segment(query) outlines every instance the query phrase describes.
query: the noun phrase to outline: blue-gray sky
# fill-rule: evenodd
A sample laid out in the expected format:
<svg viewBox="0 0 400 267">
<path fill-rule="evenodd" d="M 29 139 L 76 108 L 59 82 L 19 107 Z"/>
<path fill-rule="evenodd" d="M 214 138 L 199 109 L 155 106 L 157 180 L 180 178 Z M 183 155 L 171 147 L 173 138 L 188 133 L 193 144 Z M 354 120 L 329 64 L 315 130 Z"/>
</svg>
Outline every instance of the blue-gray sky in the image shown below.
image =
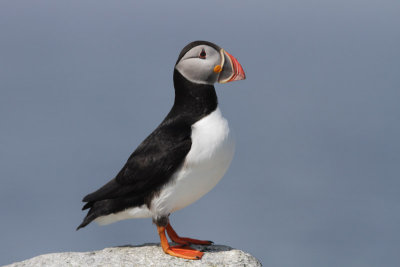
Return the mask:
<svg viewBox="0 0 400 267">
<path fill-rule="evenodd" d="M 64 251 L 89 251 L 111 246 L 159 241 L 150 219 L 130 220 L 103 227 L 94 224 L 74 232 L 84 215 L 80 210 L 82 197 L 97 188 L 115 175 L 133 150 L 158 124 L 170 109 L 173 101 L 172 70 L 179 52 L 190 41 L 201 39 L 215 42 L 237 58 L 246 72 L 248 80 L 216 86 L 222 111 L 235 132 L 237 143 L 236 154 L 230 169 L 216 188 L 196 203 L 172 215 L 172 221 L 180 234 L 211 240 L 247 251 L 259 258 L 265 266 L 397 266 L 400 261 L 400 141 L 400 2 L 395 0 L 367 1 L 355 0 L 206 1 L 22 1 L 2 0 L 0 4 L 0 254 L 0 264 L 6 264 L 45 253 Z"/>
</svg>

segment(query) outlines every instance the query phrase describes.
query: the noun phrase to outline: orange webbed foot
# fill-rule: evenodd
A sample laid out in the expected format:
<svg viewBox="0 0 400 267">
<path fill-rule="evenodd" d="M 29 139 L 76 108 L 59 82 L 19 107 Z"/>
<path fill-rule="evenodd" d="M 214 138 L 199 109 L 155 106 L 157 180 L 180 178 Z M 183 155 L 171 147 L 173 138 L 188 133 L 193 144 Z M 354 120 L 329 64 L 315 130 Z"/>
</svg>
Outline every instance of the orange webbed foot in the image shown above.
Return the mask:
<svg viewBox="0 0 400 267">
<path fill-rule="evenodd" d="M 190 247 L 184 246 L 178 245 L 180 246 L 168 246 L 170 247 L 165 250 L 167 251 L 164 250 L 166 253 L 172 256 L 178 257 L 186 259 L 197 260 L 201 259 L 204 253 L 200 251 L 194 249 Z"/>
<path fill-rule="evenodd" d="M 181 237 L 177 234 L 169 223 L 168 224 L 166 227 L 166 230 L 169 236 L 173 242 L 180 244 L 189 245 L 189 244 L 204 245 L 210 245 L 214 243 L 211 241 L 203 240 L 199 240 L 185 237 Z"/>
<path fill-rule="evenodd" d="M 165 234 L 165 227 L 157 226 L 158 232 L 160 236 L 161 244 L 161 246 L 164 252 L 172 256 L 178 257 L 181 258 L 193 260 L 197 260 L 201 259 L 204 253 L 187 246 L 187 244 L 183 244 L 175 246 L 170 246 L 168 242 L 167 238 Z"/>
</svg>

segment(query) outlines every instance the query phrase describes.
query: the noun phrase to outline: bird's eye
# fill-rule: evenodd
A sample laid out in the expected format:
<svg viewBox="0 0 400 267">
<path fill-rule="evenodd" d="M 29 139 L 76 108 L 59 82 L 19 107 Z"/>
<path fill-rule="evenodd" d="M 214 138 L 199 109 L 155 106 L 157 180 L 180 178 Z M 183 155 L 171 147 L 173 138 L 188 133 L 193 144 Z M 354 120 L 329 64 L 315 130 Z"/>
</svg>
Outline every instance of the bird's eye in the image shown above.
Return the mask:
<svg viewBox="0 0 400 267">
<path fill-rule="evenodd" d="M 204 59 L 206 59 L 206 53 L 204 49 L 205 48 L 203 48 L 199 56 L 199 58 Z"/>
</svg>

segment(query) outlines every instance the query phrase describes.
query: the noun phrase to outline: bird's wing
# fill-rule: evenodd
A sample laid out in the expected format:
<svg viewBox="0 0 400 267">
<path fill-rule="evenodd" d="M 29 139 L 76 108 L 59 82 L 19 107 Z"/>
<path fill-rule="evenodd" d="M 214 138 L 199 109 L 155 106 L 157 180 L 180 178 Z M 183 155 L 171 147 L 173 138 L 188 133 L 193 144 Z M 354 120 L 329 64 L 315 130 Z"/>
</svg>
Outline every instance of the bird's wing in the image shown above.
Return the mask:
<svg viewBox="0 0 400 267">
<path fill-rule="evenodd" d="M 83 209 L 91 207 L 94 202 L 107 199 L 113 199 L 128 196 L 145 198 L 158 190 L 161 186 L 167 182 L 172 175 L 182 164 L 191 147 L 190 127 L 184 123 L 175 122 L 172 124 L 161 124 L 150 136 L 145 139 L 133 153 L 116 177 L 96 191 L 86 196 L 82 201 L 88 202 Z"/>
</svg>

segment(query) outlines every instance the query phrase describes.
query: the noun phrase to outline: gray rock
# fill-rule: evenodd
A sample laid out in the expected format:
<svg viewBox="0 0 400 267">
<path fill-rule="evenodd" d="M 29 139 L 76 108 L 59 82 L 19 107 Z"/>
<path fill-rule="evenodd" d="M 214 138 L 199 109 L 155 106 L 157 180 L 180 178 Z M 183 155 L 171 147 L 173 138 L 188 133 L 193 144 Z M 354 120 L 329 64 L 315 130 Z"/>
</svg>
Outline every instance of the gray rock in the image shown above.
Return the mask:
<svg viewBox="0 0 400 267">
<path fill-rule="evenodd" d="M 246 266 L 262 266 L 260 262 L 254 257 L 247 253 L 224 245 L 198 246 L 193 245 L 191 247 L 206 252 L 201 260 L 187 260 L 174 257 L 168 255 L 163 252 L 159 244 L 145 244 L 138 246 L 127 246 L 107 248 L 99 251 L 87 252 L 70 252 L 46 254 L 35 257 L 24 261 L 11 264 L 4 267 L 43 266 L 55 266 L 59 267 L 72 266 L 169 266 Z"/>
</svg>

